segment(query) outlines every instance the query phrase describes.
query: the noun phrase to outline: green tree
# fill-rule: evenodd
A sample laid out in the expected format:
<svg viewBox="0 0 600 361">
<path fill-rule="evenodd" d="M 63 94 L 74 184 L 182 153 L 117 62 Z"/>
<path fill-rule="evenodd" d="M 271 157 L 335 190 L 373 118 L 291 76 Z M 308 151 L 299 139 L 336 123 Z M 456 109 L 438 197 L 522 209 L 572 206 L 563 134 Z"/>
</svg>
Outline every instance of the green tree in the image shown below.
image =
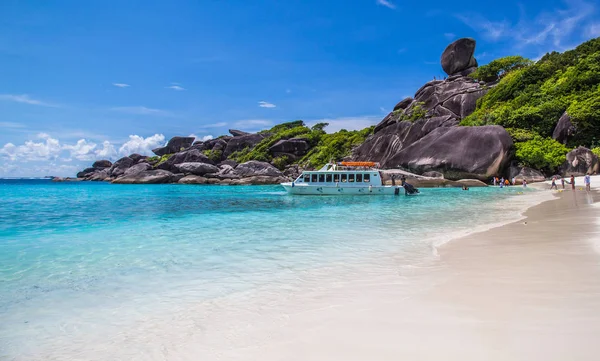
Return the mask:
<svg viewBox="0 0 600 361">
<path fill-rule="evenodd" d="M 519 56 L 507 56 L 493 61 L 486 65 L 478 67 L 476 71 L 469 75 L 473 78 L 487 82 L 491 82 L 496 80 L 500 77 L 509 72 L 514 70 L 524 68 L 534 63 L 530 60 Z"/>
<path fill-rule="evenodd" d="M 515 143 L 516 151 L 516 157 L 522 165 L 541 170 L 547 173 L 553 173 L 566 159 L 566 155 L 569 150 L 566 146 L 550 138 L 543 138 L 539 136 L 535 136 L 533 139 L 522 142 Z"/>
</svg>

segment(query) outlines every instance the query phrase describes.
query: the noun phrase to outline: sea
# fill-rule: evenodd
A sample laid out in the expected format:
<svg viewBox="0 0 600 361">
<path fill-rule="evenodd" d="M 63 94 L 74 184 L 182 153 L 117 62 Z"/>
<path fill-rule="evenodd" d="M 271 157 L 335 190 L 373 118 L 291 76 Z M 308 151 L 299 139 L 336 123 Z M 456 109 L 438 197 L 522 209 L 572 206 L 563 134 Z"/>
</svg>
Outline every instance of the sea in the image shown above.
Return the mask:
<svg viewBox="0 0 600 361">
<path fill-rule="evenodd" d="M 231 305 L 237 303 L 239 312 L 250 297 L 260 304 L 260 294 L 302 294 L 304 288 L 352 280 L 374 270 L 386 272 L 402 281 L 407 269 L 437 262 L 437 248 L 460 236 L 519 220 L 527 207 L 547 199 L 547 192 L 511 187 L 422 189 L 419 196 L 291 196 L 278 186 L 160 185 L 117 185 L 99 182 L 53 182 L 49 180 L 2 179 L 0 185 L 0 360 L 77 359 L 141 359 L 171 359 L 164 355 L 190 341 L 203 344 L 198 335 L 212 332 L 213 340 L 231 340 Z"/>
</svg>

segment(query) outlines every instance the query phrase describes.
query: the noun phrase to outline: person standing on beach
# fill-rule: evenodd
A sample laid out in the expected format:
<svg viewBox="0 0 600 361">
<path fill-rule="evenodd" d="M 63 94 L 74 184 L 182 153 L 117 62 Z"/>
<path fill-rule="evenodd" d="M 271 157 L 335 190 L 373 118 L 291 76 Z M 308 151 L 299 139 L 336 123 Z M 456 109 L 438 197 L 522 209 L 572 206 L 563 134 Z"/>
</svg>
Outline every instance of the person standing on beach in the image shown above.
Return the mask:
<svg viewBox="0 0 600 361">
<path fill-rule="evenodd" d="M 556 177 L 552 177 L 551 190 L 554 188 L 555 189 L 557 189 L 556 181 Z"/>
<path fill-rule="evenodd" d="M 586 187 L 586 191 L 590 191 L 591 187 L 591 179 L 589 173 L 587 173 L 584 178 L 584 183 Z"/>
<path fill-rule="evenodd" d="M 561 177 L 561 181 L 562 189 L 565 189 L 565 181 L 564 177 Z"/>
<path fill-rule="evenodd" d="M 523 179 L 522 186 L 523 184 L 523 188 L 526 188 L 527 187 L 527 183 L 526 179 Z"/>
<path fill-rule="evenodd" d="M 513 177 L 512 180 L 512 185 L 516 185 L 516 177 Z"/>
<path fill-rule="evenodd" d="M 493 177 L 493 185 L 496 186 L 497 185 L 497 181 L 498 181 L 497 177 Z"/>
<path fill-rule="evenodd" d="M 571 175 L 570 179 L 571 187 L 572 185 L 572 190 L 575 190 L 575 179 L 574 175 Z"/>
</svg>

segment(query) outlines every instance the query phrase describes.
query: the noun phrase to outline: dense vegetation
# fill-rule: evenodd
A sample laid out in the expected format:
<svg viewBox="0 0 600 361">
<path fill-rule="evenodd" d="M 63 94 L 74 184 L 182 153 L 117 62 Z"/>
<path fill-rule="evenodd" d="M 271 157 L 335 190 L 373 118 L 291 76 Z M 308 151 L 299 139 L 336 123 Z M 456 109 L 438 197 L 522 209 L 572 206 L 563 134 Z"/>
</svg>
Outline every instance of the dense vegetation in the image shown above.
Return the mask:
<svg viewBox="0 0 600 361">
<path fill-rule="evenodd" d="M 512 129 L 511 134 L 516 145 L 516 157 L 522 163 L 540 169 L 552 170 L 565 158 L 559 155 L 576 146 L 581 145 L 591 148 L 600 145 L 600 38 L 596 38 L 580 45 L 575 49 L 561 53 L 553 52 L 547 54 L 535 63 L 521 57 L 508 57 L 496 60 L 487 65 L 480 67 L 472 76 L 480 80 L 488 81 L 501 80 L 478 101 L 476 111 L 461 122 L 464 126 L 496 124 Z M 576 133 L 564 148 L 550 138 L 558 120 L 566 110 L 576 128 Z M 532 137 L 526 140 L 519 139 L 516 135 L 523 135 L 525 131 Z"/>
<path fill-rule="evenodd" d="M 294 163 L 298 163 L 305 166 L 316 168 L 320 167 L 331 160 L 338 161 L 351 153 L 352 148 L 362 143 L 373 131 L 374 126 L 358 131 L 348 131 L 343 129 L 335 133 L 327 134 L 323 129 L 329 124 L 325 123 L 319 123 L 309 128 L 300 120 L 279 124 L 268 130 L 261 131 L 266 137 L 252 149 L 247 148 L 241 151 L 231 154 L 228 158 L 240 162 L 245 162 L 251 160 L 256 160 L 270 162 L 280 169 L 284 169 L 288 165 Z M 305 156 L 300 159 L 292 159 L 286 156 L 280 157 L 275 157 L 269 152 L 269 148 L 282 139 L 289 139 L 294 138 L 305 139 L 310 146 L 310 150 Z"/>
</svg>

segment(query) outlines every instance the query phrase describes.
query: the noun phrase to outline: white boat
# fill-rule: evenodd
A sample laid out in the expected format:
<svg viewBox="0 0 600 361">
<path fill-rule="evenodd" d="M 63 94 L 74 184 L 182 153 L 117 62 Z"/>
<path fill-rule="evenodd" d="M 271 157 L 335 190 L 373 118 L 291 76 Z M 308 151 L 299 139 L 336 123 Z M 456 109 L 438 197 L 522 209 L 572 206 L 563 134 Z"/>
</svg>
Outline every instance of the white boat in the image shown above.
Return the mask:
<svg viewBox="0 0 600 361">
<path fill-rule="evenodd" d="M 305 171 L 295 180 L 291 182 L 281 183 L 288 193 L 299 195 L 397 195 L 404 194 L 411 195 L 419 193 L 414 187 L 407 185 L 406 189 L 401 185 L 384 185 L 380 171 L 375 167 L 377 163 L 369 162 L 342 162 L 337 164 L 333 163 L 328 163 L 320 169 L 315 171 Z M 411 192 L 407 192 L 410 188 Z"/>
</svg>

